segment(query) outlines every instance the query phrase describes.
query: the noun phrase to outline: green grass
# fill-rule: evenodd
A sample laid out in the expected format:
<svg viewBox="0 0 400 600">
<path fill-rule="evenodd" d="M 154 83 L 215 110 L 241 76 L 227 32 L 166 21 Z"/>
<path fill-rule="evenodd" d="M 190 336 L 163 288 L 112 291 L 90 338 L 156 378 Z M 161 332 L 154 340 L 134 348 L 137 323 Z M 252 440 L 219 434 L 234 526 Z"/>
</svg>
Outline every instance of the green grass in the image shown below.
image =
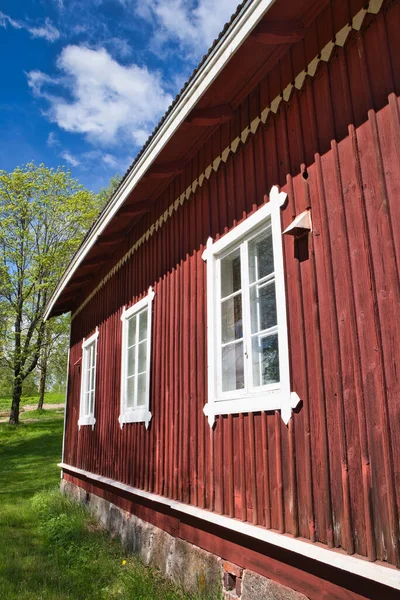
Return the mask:
<svg viewBox="0 0 400 600">
<path fill-rule="evenodd" d="M 45 395 L 45 403 L 57 404 L 65 402 L 65 392 L 47 392 Z M 22 397 L 20 407 L 22 408 L 27 405 L 34 405 L 38 403 L 38 394 L 34 394 L 36 395 L 24 396 Z M 0 412 L 9 411 L 11 407 L 11 396 L 4 396 L 0 398 Z"/>
<path fill-rule="evenodd" d="M 63 419 L 64 413 L 64 409 L 43 409 L 41 410 L 27 411 L 20 414 L 20 421 L 26 421 L 32 419 L 39 419 L 43 421 L 50 419 Z"/>
<path fill-rule="evenodd" d="M 5 600 L 186 600 L 193 597 L 184 594 L 162 578 L 156 571 L 143 566 L 135 556 L 126 556 L 118 541 L 110 538 L 88 514 L 85 508 L 60 494 L 58 487 L 60 474 L 56 464 L 60 460 L 63 422 L 59 416 L 51 419 L 45 411 L 46 418 L 37 422 L 21 424 L 18 428 L 0 423 L 0 599 Z"/>
</svg>

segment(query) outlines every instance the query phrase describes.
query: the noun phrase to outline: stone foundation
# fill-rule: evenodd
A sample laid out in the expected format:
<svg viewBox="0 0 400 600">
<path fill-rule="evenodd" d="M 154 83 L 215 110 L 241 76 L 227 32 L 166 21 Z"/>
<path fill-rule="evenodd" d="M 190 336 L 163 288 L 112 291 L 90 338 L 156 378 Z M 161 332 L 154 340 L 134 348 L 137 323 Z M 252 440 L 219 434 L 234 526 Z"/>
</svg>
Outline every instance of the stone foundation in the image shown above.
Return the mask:
<svg viewBox="0 0 400 600">
<path fill-rule="evenodd" d="M 112 535 L 119 537 L 124 548 L 129 552 L 137 554 L 144 564 L 158 568 L 164 576 L 188 591 L 194 593 L 204 593 L 220 591 L 224 600 L 307 600 L 304 595 L 253 572 L 231 563 L 184 540 L 177 538 L 158 528 L 121 509 L 110 502 L 94 494 L 90 494 L 81 488 L 69 482 L 61 480 L 61 491 L 67 495 L 88 506 L 90 511 Z"/>
</svg>

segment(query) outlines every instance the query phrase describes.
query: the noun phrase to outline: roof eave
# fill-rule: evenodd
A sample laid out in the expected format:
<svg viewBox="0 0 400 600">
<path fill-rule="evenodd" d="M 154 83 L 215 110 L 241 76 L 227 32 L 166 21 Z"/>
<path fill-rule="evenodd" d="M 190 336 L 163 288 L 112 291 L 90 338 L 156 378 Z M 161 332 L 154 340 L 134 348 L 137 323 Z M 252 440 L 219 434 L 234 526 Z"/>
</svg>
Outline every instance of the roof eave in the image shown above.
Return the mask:
<svg viewBox="0 0 400 600">
<path fill-rule="evenodd" d="M 46 307 L 44 317 L 45 321 L 49 318 L 58 299 L 75 272 L 99 237 L 167 143 L 182 124 L 191 111 L 209 87 L 260 20 L 277 0 L 249 0 L 242 9 L 205 61 L 194 78 L 187 87 L 152 139 L 149 145 L 122 184 L 117 190 L 100 216 L 92 231 L 79 249 L 67 268 Z"/>
</svg>

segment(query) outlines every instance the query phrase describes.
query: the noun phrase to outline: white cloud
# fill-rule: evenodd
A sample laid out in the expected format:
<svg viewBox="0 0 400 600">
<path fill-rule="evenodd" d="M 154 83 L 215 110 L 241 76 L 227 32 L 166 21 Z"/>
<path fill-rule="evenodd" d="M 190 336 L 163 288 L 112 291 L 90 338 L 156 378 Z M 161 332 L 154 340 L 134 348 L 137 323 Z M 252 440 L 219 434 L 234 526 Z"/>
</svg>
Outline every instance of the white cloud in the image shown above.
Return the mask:
<svg viewBox="0 0 400 600">
<path fill-rule="evenodd" d="M 64 150 L 60 155 L 65 161 L 73 167 L 76 167 L 80 165 L 80 161 L 73 155 L 67 150 Z"/>
<path fill-rule="evenodd" d="M 84 134 L 89 141 L 106 145 L 122 140 L 142 139 L 144 131 L 149 131 L 173 99 L 164 89 L 160 74 L 134 64 L 123 66 L 113 59 L 105 49 L 94 50 L 81 46 L 70 45 L 64 48 L 56 63 L 62 76 L 51 77 L 40 71 L 32 71 L 28 73 L 28 83 L 35 95 L 46 99 L 49 103 L 48 118 L 66 131 Z M 68 99 L 64 98 L 67 92 Z"/>
<path fill-rule="evenodd" d="M 51 148 L 59 145 L 59 142 L 55 133 L 56 132 L 50 132 L 47 139 L 47 146 Z"/>
<path fill-rule="evenodd" d="M 50 42 L 54 42 L 60 37 L 60 33 L 56 27 L 52 25 L 50 19 L 46 18 L 44 25 L 37 27 L 25 27 L 31 33 L 32 37 L 36 37 L 43 38 Z"/>
<path fill-rule="evenodd" d="M 50 42 L 54 42 L 60 37 L 60 33 L 56 27 L 52 23 L 50 19 L 46 18 L 44 24 L 38 26 L 34 26 L 26 22 L 18 20 L 18 21 L 13 19 L 0 11 L 0 26 L 5 27 L 5 28 L 9 25 L 16 29 L 24 29 L 28 31 L 33 38 L 42 38 Z"/>
<path fill-rule="evenodd" d="M 151 24 L 156 25 L 153 42 L 159 50 L 168 42 L 175 41 L 181 48 L 191 51 L 195 57 L 207 50 L 218 35 L 235 10 L 238 4 L 238 0 L 200 0 L 190 2 L 183 0 L 142 0 L 136 4 L 135 11 L 138 16 L 146 20 Z M 126 5 L 126 0 L 119 1 Z"/>
<path fill-rule="evenodd" d="M 6 28 L 8 24 L 17 29 L 20 29 L 24 26 L 18 22 L 14 20 L 7 15 L 0 11 L 0 26 Z"/>
<path fill-rule="evenodd" d="M 105 165 L 106 165 L 113 169 L 118 168 L 119 164 L 117 160 L 113 155 L 109 154 L 104 154 L 102 157 L 102 159 Z"/>
<path fill-rule="evenodd" d="M 142 146 L 147 140 L 150 134 L 149 130 L 139 129 L 133 132 L 133 138 L 135 141 L 137 145 Z"/>
<path fill-rule="evenodd" d="M 104 41 L 104 43 L 110 50 L 113 54 L 122 58 L 126 58 L 132 54 L 132 48 L 128 41 L 122 38 L 112 37 Z"/>
<path fill-rule="evenodd" d="M 133 157 L 124 155 L 120 156 L 116 156 L 112 154 L 103 152 L 100 150 L 91 150 L 81 154 L 79 158 L 82 170 L 86 170 L 93 169 L 93 167 L 103 166 L 104 169 L 107 173 L 111 168 L 115 172 L 124 173 L 133 161 Z"/>
</svg>

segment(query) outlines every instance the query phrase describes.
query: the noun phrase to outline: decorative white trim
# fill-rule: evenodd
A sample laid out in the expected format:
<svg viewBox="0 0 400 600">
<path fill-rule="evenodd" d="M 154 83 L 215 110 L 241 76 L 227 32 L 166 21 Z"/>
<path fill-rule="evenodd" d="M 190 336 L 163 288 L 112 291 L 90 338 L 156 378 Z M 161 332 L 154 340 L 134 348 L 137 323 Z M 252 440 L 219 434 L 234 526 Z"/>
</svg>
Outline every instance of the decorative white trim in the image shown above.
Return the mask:
<svg viewBox="0 0 400 600">
<path fill-rule="evenodd" d="M 203 410 L 211 427 L 213 426 L 217 415 L 224 414 L 236 414 L 263 411 L 279 410 L 286 425 L 290 419 L 292 411 L 299 402 L 297 394 L 291 394 L 290 385 L 289 355 L 287 325 L 281 220 L 281 208 L 287 199 L 287 194 L 279 191 L 278 186 L 272 186 L 270 193 L 269 202 L 265 204 L 249 217 L 215 242 L 210 237 L 207 243 L 207 247 L 202 256 L 207 263 L 207 325 L 208 347 L 208 401 Z M 247 389 L 228 392 L 221 392 L 219 363 L 220 317 L 216 307 L 219 306 L 219 259 L 225 255 L 231 247 L 242 247 L 242 243 L 251 236 L 258 233 L 263 224 L 269 222 L 271 226 L 274 261 L 274 281 L 276 297 L 279 359 L 279 383 Z M 245 304 L 246 294 L 243 295 L 243 317 L 245 331 L 250 331 L 249 308 Z M 248 287 L 245 281 L 241 283 L 244 290 Z M 252 368 L 247 366 L 245 372 Z M 248 261 L 242 258 L 242 263 Z M 246 271 L 245 266 L 242 273 Z"/>
<path fill-rule="evenodd" d="M 78 427 L 79 429 L 83 426 L 89 425 L 90 427 L 91 425 L 93 430 L 96 422 L 94 415 L 89 415 L 87 416 L 81 416 L 78 421 Z"/>
<path fill-rule="evenodd" d="M 122 430 L 123 424 L 132 423 L 144 422 L 147 430 L 152 416 L 149 409 L 150 395 L 151 348 L 152 326 L 152 304 L 155 294 L 150 286 L 147 295 L 128 309 L 124 308 L 121 316 L 122 326 L 122 344 L 121 367 L 121 393 L 119 422 Z M 128 408 L 126 397 L 127 391 L 126 387 L 127 377 L 127 349 L 128 321 L 132 316 L 145 309 L 147 306 L 147 344 L 146 367 L 146 397 L 144 406 Z"/>
<path fill-rule="evenodd" d="M 344 26 L 336 35 L 306 67 L 293 79 L 294 83 L 289 83 L 286 88 L 271 101 L 250 124 L 246 126 L 239 136 L 234 139 L 205 169 L 171 204 L 102 279 L 96 287 L 85 299 L 72 315 L 71 320 L 75 318 L 107 282 L 112 277 L 116 274 L 119 270 L 140 247 L 149 240 L 151 236 L 161 228 L 172 216 L 195 192 L 198 186 L 202 186 L 204 182 L 210 178 L 212 172 L 217 172 L 222 165 L 227 162 L 231 155 L 236 153 L 241 144 L 246 142 L 249 131 L 254 135 L 261 123 L 265 124 L 270 116 L 277 114 L 281 102 L 289 103 L 292 97 L 293 88 L 301 90 L 307 78 L 314 77 L 319 63 L 329 61 L 335 46 L 343 47 L 351 31 L 360 29 L 367 13 L 377 14 L 384 0 L 371 0 L 367 9 L 361 9 L 353 19 L 351 23 Z M 46 312 L 45 319 L 47 319 L 57 298 L 51 298 L 52 304 Z M 67 283 L 66 281 L 58 292 L 58 296 Z"/>
<path fill-rule="evenodd" d="M 340 549 L 329 549 L 317 543 L 313 543 L 303 539 L 295 538 L 287 534 L 282 534 L 229 517 L 223 516 L 210 511 L 189 505 L 138 489 L 106 477 L 101 476 L 60 462 L 59 467 L 72 473 L 83 476 L 91 480 L 160 504 L 167 506 L 175 511 L 190 515 L 201 520 L 261 541 L 333 567 L 395 589 L 400 590 L 400 571 L 394 567 L 375 562 L 371 562 L 366 559 L 346 554 Z"/>
<path fill-rule="evenodd" d="M 81 375 L 80 398 L 80 414 L 78 422 L 79 431 L 82 426 L 90 425 L 93 429 L 96 422 L 94 415 L 95 411 L 96 383 L 97 373 L 97 342 L 99 334 L 98 326 L 95 333 L 87 339 L 84 338 L 82 344 L 82 360 Z M 95 357 L 94 361 L 95 374 L 93 394 L 93 412 L 90 414 L 84 414 L 85 398 L 85 374 L 87 366 L 87 354 L 86 349 L 94 343 L 95 351 Z"/>
<path fill-rule="evenodd" d="M 99 333 L 98 327 L 97 326 L 94 334 L 88 338 L 83 338 L 82 343 L 82 349 L 84 349 L 98 339 Z"/>
</svg>

